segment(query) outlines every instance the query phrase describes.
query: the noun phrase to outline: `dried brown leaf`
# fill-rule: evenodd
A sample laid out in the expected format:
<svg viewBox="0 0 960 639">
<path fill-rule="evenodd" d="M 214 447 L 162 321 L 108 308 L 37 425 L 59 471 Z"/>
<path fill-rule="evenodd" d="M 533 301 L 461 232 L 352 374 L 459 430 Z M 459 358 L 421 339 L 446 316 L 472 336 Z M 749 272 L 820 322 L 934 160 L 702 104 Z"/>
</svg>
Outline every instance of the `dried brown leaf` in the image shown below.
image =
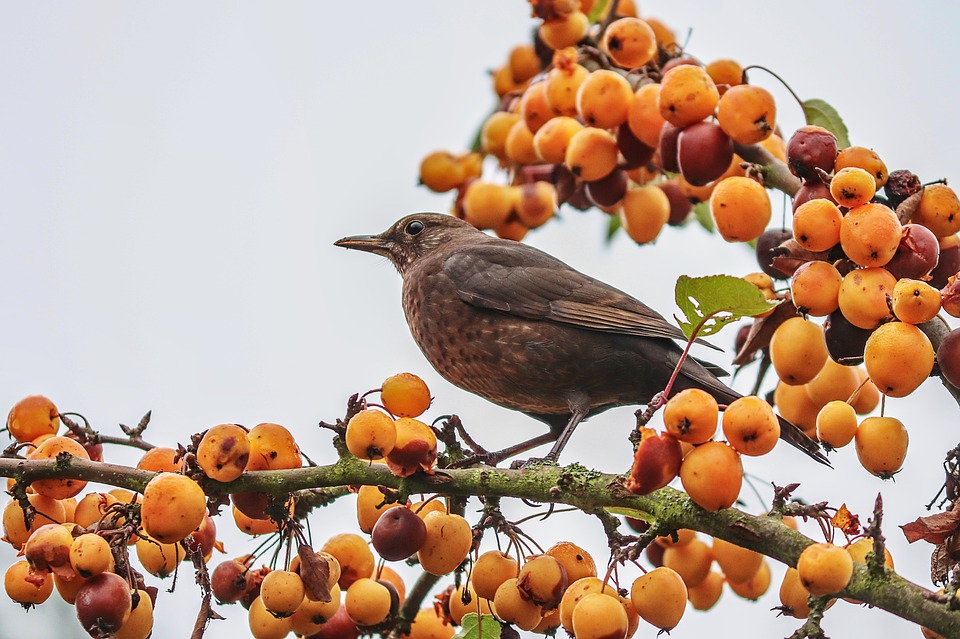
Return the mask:
<svg viewBox="0 0 960 639">
<path fill-rule="evenodd" d="M 921 539 L 933 544 L 942 544 L 960 528 L 960 510 L 949 511 L 925 517 L 919 517 L 914 521 L 900 526 L 909 544 Z"/>
<path fill-rule="evenodd" d="M 304 583 L 305 589 L 311 600 L 329 603 L 332 599 L 329 586 L 330 568 L 328 561 L 307 544 L 301 544 L 298 549 L 300 561 L 300 575 Z"/>
</svg>

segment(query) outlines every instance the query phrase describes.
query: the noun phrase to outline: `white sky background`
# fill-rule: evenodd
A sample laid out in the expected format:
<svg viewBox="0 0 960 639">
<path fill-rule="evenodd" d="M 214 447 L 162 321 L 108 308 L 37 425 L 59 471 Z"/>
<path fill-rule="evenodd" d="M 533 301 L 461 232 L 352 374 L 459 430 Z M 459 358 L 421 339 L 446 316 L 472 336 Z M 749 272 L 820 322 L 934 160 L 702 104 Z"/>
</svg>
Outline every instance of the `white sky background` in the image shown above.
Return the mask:
<svg viewBox="0 0 960 639">
<path fill-rule="evenodd" d="M 108 434 L 154 410 L 147 440 L 169 446 L 217 423 L 275 421 L 288 426 L 316 462 L 331 462 L 334 454 L 314 424 L 338 417 L 349 394 L 377 387 L 388 374 L 409 369 L 425 378 L 436 398 L 428 418 L 456 411 L 478 439 L 494 447 L 540 432 L 540 424 L 454 389 L 431 370 L 408 335 L 399 305 L 399 277 L 383 259 L 335 249 L 331 242 L 348 234 L 378 232 L 410 211 L 447 209 L 451 200 L 415 185 L 419 159 L 434 148 L 462 150 L 494 102 L 486 71 L 503 62 L 510 47 L 527 39 L 532 24 L 525 1 L 437 2 L 305 3 L 3 3 L 0 7 L 0 275 L 0 408 L 32 393 L 46 393 L 62 410 L 81 412 Z M 824 97 L 845 117 L 854 143 L 874 147 L 892 169 L 909 167 L 926 180 L 960 177 L 956 112 L 959 49 L 954 31 L 960 12 L 953 3 L 874 3 L 659 2 L 640 7 L 683 33 L 691 27 L 690 51 L 707 61 L 724 56 L 773 67 L 804 97 Z M 816 466 L 786 447 L 746 465 L 766 499 L 770 482 L 800 481 L 805 499 L 847 503 L 866 520 L 878 489 L 884 493 L 888 536 L 898 567 L 906 577 L 927 585 L 930 545 L 907 546 L 895 525 L 916 518 L 940 485 L 942 452 L 957 444 L 957 407 L 934 380 L 910 399 L 890 401 L 887 412 L 906 421 L 912 440 L 906 466 L 896 483 L 879 481 L 861 470 L 852 449 L 835 454 L 833 472 Z M 746 273 L 755 269 L 750 252 L 694 228 L 668 229 L 654 247 L 638 248 L 624 236 L 605 248 L 603 214 L 566 211 L 562 219 L 528 236 L 528 241 L 638 296 L 669 316 L 674 279 L 680 274 Z M 728 591 L 710 614 L 689 611 L 672 637 L 700 637 L 728 627 L 742 637 L 788 636 L 800 622 L 774 617 L 781 566 L 774 566 L 774 585 L 760 604 L 745 603 Z M 577 432 L 563 458 L 614 473 L 628 468 L 631 408 L 597 417 Z M 918 637 L 919 631 L 885 613 L 840 603 L 826 615 L 829 636 Z M 83 636 L 77 624 L 58 621 L 55 603 L 24 614 L 5 600 L 0 605 L 0 636 Z M 161 592 L 156 638 L 188 636 L 199 596 L 186 570 L 174 596 Z M 597 522 L 567 514 L 530 529 L 546 547 L 564 535 L 587 546 L 602 564 L 604 543 Z M 752 80 L 776 92 L 785 132 L 801 125 L 801 113 L 771 77 L 756 71 Z M 352 524 L 352 509 L 346 506 L 313 517 L 316 542 Z M 222 610 L 230 620 L 210 625 L 209 638 L 245 632 L 244 612 L 237 606 Z M 253 549 L 221 520 L 230 557 Z M 136 461 L 130 451 L 109 449 L 109 461 Z M 763 509 L 756 497 L 743 491 L 750 510 Z M 9 565 L 15 553 L 3 546 L 0 563 Z M 729 348 L 733 331 L 716 341 Z M 636 636 L 654 636 L 644 624 Z M 640 572 L 624 570 L 627 583 Z"/>
</svg>

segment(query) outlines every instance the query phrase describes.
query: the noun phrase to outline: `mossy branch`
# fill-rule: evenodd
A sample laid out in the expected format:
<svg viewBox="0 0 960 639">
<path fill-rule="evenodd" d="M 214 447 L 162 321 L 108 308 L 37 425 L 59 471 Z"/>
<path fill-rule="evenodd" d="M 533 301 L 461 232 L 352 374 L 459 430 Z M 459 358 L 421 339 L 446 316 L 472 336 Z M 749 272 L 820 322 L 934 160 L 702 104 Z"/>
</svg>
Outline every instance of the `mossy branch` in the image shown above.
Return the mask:
<svg viewBox="0 0 960 639">
<path fill-rule="evenodd" d="M 278 495 L 308 489 L 352 485 L 382 485 L 413 493 L 436 493 L 452 496 L 486 495 L 518 498 L 544 503 L 563 503 L 589 512 L 602 508 L 633 509 L 666 529 L 690 528 L 761 553 L 794 567 L 802 550 L 815 541 L 785 526 L 777 517 L 754 516 L 733 508 L 712 512 L 701 509 L 684 493 L 668 487 L 646 496 L 632 495 L 623 488 L 623 477 L 589 470 L 576 464 L 564 467 L 546 465 L 520 470 L 509 470 L 487 467 L 438 471 L 432 475 L 418 474 L 408 478 L 395 477 L 384 465 L 371 465 L 356 459 L 342 459 L 335 464 L 290 470 L 250 472 L 227 484 L 207 480 L 202 484 L 208 495 L 250 490 Z M 960 639 L 960 613 L 934 600 L 930 591 L 908 581 L 892 571 L 886 570 L 880 575 L 871 575 L 865 565 L 857 563 L 853 579 L 842 595 L 856 599 L 932 629 L 950 639 Z M 54 477 L 80 479 L 140 491 L 155 473 L 118 465 L 75 459 L 67 461 L 0 458 L 0 476 L 14 477 L 23 482 Z"/>
</svg>

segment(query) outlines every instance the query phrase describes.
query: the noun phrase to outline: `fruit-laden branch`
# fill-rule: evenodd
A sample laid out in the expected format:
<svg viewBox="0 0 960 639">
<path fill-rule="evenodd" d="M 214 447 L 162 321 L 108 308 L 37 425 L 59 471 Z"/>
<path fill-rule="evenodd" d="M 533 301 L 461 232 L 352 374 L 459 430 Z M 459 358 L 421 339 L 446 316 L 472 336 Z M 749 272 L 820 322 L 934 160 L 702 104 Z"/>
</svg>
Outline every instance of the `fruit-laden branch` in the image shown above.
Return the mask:
<svg viewBox="0 0 960 639">
<path fill-rule="evenodd" d="M 576 464 L 564 467 L 545 465 L 524 470 L 508 470 L 489 467 L 438 471 L 430 476 L 420 473 L 408 478 L 395 477 L 385 466 L 368 464 L 356 459 L 345 458 L 332 465 L 289 470 L 249 472 L 229 484 L 206 480 L 202 484 L 208 495 L 252 491 L 281 495 L 300 490 L 349 485 L 380 485 L 395 488 L 406 494 L 435 493 L 452 496 L 497 496 L 517 498 L 544 503 L 563 503 L 587 511 L 609 508 L 628 509 L 644 514 L 665 530 L 690 528 L 758 552 L 791 566 L 796 566 L 799 555 L 813 540 L 789 528 L 776 517 L 754 516 L 732 508 L 709 513 L 696 505 L 683 493 L 668 487 L 646 496 L 633 495 L 623 488 L 623 477 L 589 470 Z M 887 569 L 881 577 L 870 576 L 865 565 L 857 563 L 852 581 L 840 595 L 854 598 L 931 629 L 949 638 L 960 639 L 960 612 L 934 600 L 932 593 Z M 14 477 L 23 482 L 53 477 L 82 479 L 141 492 L 154 473 L 118 465 L 68 458 L 56 460 L 28 460 L 0 458 L 0 476 Z"/>
</svg>

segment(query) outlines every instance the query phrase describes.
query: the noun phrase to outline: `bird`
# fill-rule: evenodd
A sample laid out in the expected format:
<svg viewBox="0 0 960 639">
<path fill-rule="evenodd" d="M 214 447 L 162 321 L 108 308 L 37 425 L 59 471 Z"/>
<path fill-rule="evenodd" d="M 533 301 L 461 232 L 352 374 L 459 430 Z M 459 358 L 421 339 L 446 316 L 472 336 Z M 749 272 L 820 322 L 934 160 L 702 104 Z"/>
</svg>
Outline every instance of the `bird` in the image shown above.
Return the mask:
<svg viewBox="0 0 960 639">
<path fill-rule="evenodd" d="M 621 290 L 578 271 L 557 258 L 530 245 L 489 235 L 451 214 L 417 213 L 405 216 L 380 234 L 347 236 L 333 244 L 386 257 L 402 276 L 402 307 L 413 338 L 432 367 L 450 383 L 503 407 L 521 412 L 549 425 L 550 431 L 490 455 L 491 464 L 544 443 L 555 442 L 545 459 L 555 462 L 579 422 L 616 406 L 647 404 L 665 388 L 684 352 L 677 342 L 687 340 L 681 331 L 649 306 Z M 700 388 L 715 397 L 720 404 L 728 404 L 742 396 L 717 378 L 717 367 L 687 356 L 671 389 Z M 818 444 L 792 423 L 781 418 L 781 438 L 819 462 L 829 465 Z"/>
</svg>

